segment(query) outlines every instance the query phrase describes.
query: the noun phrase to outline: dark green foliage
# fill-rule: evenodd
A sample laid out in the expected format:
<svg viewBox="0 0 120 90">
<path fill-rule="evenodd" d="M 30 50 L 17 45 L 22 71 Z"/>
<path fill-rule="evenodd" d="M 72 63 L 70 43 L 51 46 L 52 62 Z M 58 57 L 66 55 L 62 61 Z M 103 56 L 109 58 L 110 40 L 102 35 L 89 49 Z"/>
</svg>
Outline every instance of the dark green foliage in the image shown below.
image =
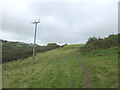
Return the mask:
<svg viewBox="0 0 120 90">
<path fill-rule="evenodd" d="M 59 47 L 60 46 L 55 43 L 49 43 L 47 46 L 48 49 L 50 50 L 54 49 L 59 48 Z"/>
<path fill-rule="evenodd" d="M 99 38 L 93 37 L 94 38 L 89 38 L 85 46 L 81 48 L 80 49 L 80 50 L 84 55 L 92 51 L 100 49 L 105 49 L 118 46 L 118 43 L 120 43 L 119 39 L 118 41 L 119 38 L 117 37 L 120 37 L 119 35 L 120 35 L 120 34 L 113 35 L 114 34 L 110 35 L 106 38 L 102 39 L 103 38 Z"/>
<path fill-rule="evenodd" d="M 27 58 L 27 57 L 32 56 L 33 50 L 33 44 L 29 44 L 21 42 L 12 42 L 4 40 L 2 40 L 2 63 L 4 63 L 10 61 L 14 61 L 15 60 Z M 36 53 L 40 52 L 44 52 L 50 50 L 55 49 L 59 47 L 60 46 L 55 43 L 51 43 L 53 44 L 49 44 L 46 46 L 42 46 L 36 45 Z"/>
<path fill-rule="evenodd" d="M 67 45 L 67 44 L 65 44 L 60 47 L 68 46 Z"/>
</svg>

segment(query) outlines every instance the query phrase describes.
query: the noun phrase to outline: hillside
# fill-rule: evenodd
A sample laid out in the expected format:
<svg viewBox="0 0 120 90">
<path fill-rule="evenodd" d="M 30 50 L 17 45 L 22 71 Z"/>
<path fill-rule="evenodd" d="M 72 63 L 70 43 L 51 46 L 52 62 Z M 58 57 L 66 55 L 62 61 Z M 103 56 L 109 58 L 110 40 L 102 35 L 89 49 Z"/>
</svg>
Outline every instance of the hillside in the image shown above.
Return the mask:
<svg viewBox="0 0 120 90">
<path fill-rule="evenodd" d="M 116 47 L 114 47 L 106 49 L 96 50 L 91 52 L 86 55 L 83 54 L 78 50 L 79 48 L 85 46 L 83 45 L 73 45 L 69 46 L 69 45 L 62 48 L 55 49 L 50 51 L 39 53 L 38 52 L 34 59 L 31 57 L 27 58 L 27 59 L 4 63 L 2 67 L 3 71 L 3 78 L 2 84 L 3 88 L 88 88 L 92 87 L 105 88 L 117 88 L 118 86 L 118 48 Z"/>
<path fill-rule="evenodd" d="M 6 41 L 8 40 L 0 40 L 1 41 L 2 41 L 2 63 L 8 62 L 16 60 L 28 58 L 30 56 L 32 56 L 33 52 L 33 44 L 31 44 L 20 42 Z M 35 46 L 36 50 L 35 52 L 38 53 L 39 52 L 43 52 L 51 50 L 57 48 L 61 47 L 55 43 L 48 43 L 48 45 L 46 46 L 41 46 L 36 44 Z"/>
</svg>

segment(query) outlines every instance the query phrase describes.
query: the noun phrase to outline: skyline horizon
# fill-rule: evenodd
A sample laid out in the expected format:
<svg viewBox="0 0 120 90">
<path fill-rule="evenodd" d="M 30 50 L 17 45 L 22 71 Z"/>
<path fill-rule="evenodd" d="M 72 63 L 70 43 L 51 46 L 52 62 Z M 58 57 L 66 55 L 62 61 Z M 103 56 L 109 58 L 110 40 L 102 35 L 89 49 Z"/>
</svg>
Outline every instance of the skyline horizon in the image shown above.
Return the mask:
<svg viewBox="0 0 120 90">
<path fill-rule="evenodd" d="M 119 32 L 117 33 L 112 33 L 108 35 L 103 37 L 99 37 L 93 36 L 89 37 L 85 43 L 64 43 L 60 44 L 55 42 L 49 42 L 46 44 L 40 44 L 36 42 L 36 44 L 41 46 L 45 46 L 50 43 L 56 43 L 58 45 L 62 45 L 67 44 L 68 45 L 81 44 L 86 44 L 89 38 L 95 37 L 98 38 L 102 38 L 103 39 L 109 36 L 109 35 L 113 35 L 120 34 Z M 0 41 L 1 40 L 13 42 L 17 42 L 29 44 L 33 44 L 33 42 L 26 42 L 18 40 L 11 40 L 1 39 L 0 37 Z M 36 41 L 37 41 L 37 40 L 36 39 Z"/>
</svg>

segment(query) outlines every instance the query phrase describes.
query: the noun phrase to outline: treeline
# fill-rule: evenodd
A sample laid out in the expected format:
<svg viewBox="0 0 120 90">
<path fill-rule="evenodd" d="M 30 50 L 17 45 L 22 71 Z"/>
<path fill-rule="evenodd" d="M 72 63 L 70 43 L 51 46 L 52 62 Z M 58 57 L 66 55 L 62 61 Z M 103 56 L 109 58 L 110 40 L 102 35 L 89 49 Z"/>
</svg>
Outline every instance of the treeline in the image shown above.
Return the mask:
<svg viewBox="0 0 120 90">
<path fill-rule="evenodd" d="M 33 50 L 33 44 L 29 44 L 21 42 L 12 42 L 4 40 L 2 40 L 2 63 L 4 63 L 10 61 L 14 61 L 15 60 L 27 58 L 27 57 L 32 56 Z M 54 49 L 61 47 L 55 43 L 50 43 L 46 46 L 41 46 L 37 45 L 35 46 L 36 48 L 36 53 L 41 52 L 43 52 Z"/>
<path fill-rule="evenodd" d="M 119 43 L 120 45 L 120 40 L 117 39 L 120 39 L 120 34 L 115 34 L 117 35 L 111 34 L 113 35 L 110 35 L 106 38 L 97 38 L 95 37 L 89 38 L 86 44 L 86 45 L 79 49 L 79 51 L 83 53 L 84 54 L 86 54 L 92 51 L 100 49 L 105 49 L 113 47 L 117 47 L 118 45 Z"/>
</svg>

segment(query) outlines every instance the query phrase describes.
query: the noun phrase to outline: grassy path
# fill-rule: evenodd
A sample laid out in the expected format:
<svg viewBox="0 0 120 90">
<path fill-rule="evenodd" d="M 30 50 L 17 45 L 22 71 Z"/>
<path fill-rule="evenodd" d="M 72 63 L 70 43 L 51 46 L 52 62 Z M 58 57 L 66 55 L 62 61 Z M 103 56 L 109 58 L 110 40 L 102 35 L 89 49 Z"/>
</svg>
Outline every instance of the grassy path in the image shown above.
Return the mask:
<svg viewBox="0 0 120 90">
<path fill-rule="evenodd" d="M 83 76 L 81 68 L 75 59 L 76 58 L 71 55 L 71 52 L 75 50 L 70 47 L 64 47 L 66 48 L 61 48 L 57 49 L 42 53 L 38 53 L 33 60 L 32 57 L 30 57 L 24 60 L 21 60 L 10 62 L 3 64 L 2 69 L 3 74 L 2 87 L 5 88 L 81 88 L 83 84 L 82 82 L 83 80 Z"/>
</svg>

